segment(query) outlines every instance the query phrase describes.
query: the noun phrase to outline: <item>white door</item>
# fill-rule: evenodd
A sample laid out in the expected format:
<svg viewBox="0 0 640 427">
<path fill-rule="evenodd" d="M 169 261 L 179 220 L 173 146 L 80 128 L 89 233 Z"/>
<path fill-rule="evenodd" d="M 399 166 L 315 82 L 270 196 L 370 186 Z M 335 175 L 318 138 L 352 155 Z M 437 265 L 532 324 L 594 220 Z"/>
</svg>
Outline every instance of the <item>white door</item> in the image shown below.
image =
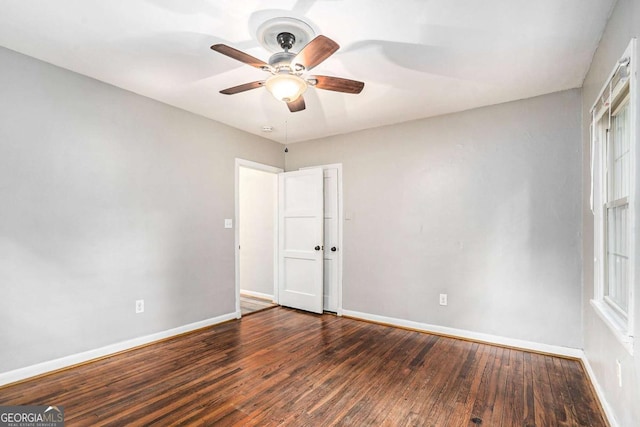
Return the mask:
<svg viewBox="0 0 640 427">
<path fill-rule="evenodd" d="M 339 262 L 338 251 L 340 250 L 338 229 L 339 225 L 338 188 L 338 168 L 325 168 L 324 173 L 324 282 L 324 296 L 323 298 L 324 310 L 334 312 L 338 312 L 338 296 Z"/>
<path fill-rule="evenodd" d="M 281 305 L 322 314 L 323 308 L 323 230 L 324 217 L 323 198 L 323 170 L 318 168 L 279 174 L 279 301 Z"/>
</svg>

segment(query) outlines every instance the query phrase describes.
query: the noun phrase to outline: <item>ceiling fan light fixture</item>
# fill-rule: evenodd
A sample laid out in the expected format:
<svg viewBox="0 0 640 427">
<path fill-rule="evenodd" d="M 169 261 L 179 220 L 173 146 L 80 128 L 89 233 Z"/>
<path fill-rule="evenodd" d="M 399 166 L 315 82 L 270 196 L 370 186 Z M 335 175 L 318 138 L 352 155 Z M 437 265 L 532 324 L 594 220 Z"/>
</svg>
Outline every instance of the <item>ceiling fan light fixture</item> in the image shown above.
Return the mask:
<svg viewBox="0 0 640 427">
<path fill-rule="evenodd" d="M 296 100 L 307 89 L 307 83 L 305 80 L 298 76 L 286 73 L 278 74 L 272 76 L 266 80 L 265 85 L 271 94 L 277 99 L 288 103 Z"/>
<path fill-rule="evenodd" d="M 326 76 L 307 76 L 305 72 L 311 70 L 328 58 L 338 50 L 339 46 L 336 42 L 325 36 L 319 35 L 305 45 L 296 53 L 289 51 L 298 40 L 298 36 L 286 29 L 278 29 L 275 39 L 282 50 L 274 53 L 269 59 L 267 63 L 235 48 L 222 44 L 214 44 L 211 49 L 230 58 L 259 69 L 270 72 L 271 76 L 265 80 L 251 82 L 221 90 L 220 94 L 229 95 L 236 94 L 264 86 L 278 100 L 284 102 L 291 113 L 302 111 L 306 109 L 306 105 L 303 95 L 309 85 L 319 89 L 343 93 L 359 94 L 365 86 L 363 82 L 338 77 Z"/>
</svg>

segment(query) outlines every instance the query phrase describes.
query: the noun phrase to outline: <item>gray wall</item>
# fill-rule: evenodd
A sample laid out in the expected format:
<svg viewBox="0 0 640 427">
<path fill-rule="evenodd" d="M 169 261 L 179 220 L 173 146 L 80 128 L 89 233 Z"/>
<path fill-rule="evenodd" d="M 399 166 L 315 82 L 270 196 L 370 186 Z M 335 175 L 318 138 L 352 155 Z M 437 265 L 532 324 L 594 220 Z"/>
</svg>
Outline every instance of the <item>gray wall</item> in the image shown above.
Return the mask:
<svg viewBox="0 0 640 427">
<path fill-rule="evenodd" d="M 353 219 L 344 223 L 343 309 L 554 345 L 581 348 L 581 166 L 580 123 L 581 91 L 572 90 L 545 96 L 439 117 L 290 145 L 285 157 L 287 170 L 330 163 L 344 163 L 344 210 L 353 214 Z M 438 293 L 448 293 L 449 306 L 438 305 Z"/>
<path fill-rule="evenodd" d="M 0 47 L 0 344 L 0 373 L 6 371 L 234 312 L 234 232 L 223 228 L 225 218 L 234 218 L 234 157 L 239 157 L 283 168 L 282 146 L 194 115 L 13 52 Z M 134 300 L 145 299 L 145 314 L 134 315 Z"/>
<path fill-rule="evenodd" d="M 583 241 L 584 265 L 583 269 L 584 283 L 583 299 L 584 321 L 584 350 L 591 366 L 619 424 L 623 426 L 640 426 L 640 355 L 639 337 L 635 336 L 634 357 L 626 351 L 614 337 L 609 329 L 597 315 L 589 302 L 594 297 L 593 270 L 593 219 L 589 204 L 590 186 L 590 144 L 589 139 L 590 109 L 613 67 L 621 56 L 632 38 L 640 35 L 640 0 L 619 0 L 611 16 L 583 85 L 583 103 L 582 107 L 583 121 Z M 640 325 L 640 271 L 640 251 L 636 251 L 635 308 L 636 332 Z M 623 387 L 618 386 L 616 372 L 616 359 L 622 361 Z M 640 212 L 640 197 L 636 196 L 636 212 Z M 640 227 L 636 227 L 636 241 L 640 244 Z M 640 166 L 640 158 L 636 158 L 636 164 Z M 640 135 L 635 138 L 640 142 Z M 637 124 L 635 129 L 640 130 Z"/>
</svg>

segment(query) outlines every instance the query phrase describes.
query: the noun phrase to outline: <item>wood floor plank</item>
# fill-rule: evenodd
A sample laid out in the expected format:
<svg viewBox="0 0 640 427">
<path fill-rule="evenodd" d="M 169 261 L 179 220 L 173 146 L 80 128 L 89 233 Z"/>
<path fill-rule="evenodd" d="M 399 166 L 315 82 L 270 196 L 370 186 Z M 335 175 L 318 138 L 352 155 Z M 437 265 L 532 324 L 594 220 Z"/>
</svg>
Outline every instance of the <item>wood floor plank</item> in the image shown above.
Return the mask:
<svg viewBox="0 0 640 427">
<path fill-rule="evenodd" d="M 494 425 L 498 426 L 503 425 L 503 419 L 505 416 L 505 407 L 510 406 L 504 402 L 510 399 L 512 397 L 507 395 L 507 385 L 510 372 L 509 360 L 511 349 L 504 348 L 499 361 L 500 367 L 495 378 L 495 385 L 491 388 L 495 389 L 493 404 L 493 408 L 490 418 L 486 419 L 488 425 Z"/>
<path fill-rule="evenodd" d="M 550 426 L 554 427 L 558 425 L 558 421 L 556 417 L 556 413 L 555 400 L 551 389 L 549 377 L 546 364 L 544 361 L 545 356 L 538 354 L 532 354 L 531 360 L 533 365 L 534 395 L 534 405 L 536 425 L 541 426 Z"/>
<path fill-rule="evenodd" d="M 576 421 L 578 425 L 596 426 L 601 425 L 607 425 L 605 418 L 597 401 L 592 404 L 589 396 L 593 396 L 593 391 L 584 372 L 582 365 L 577 362 L 571 361 L 564 359 L 560 359 L 560 363 L 562 367 L 562 371 L 565 377 L 567 389 L 573 404 L 577 419 Z"/>
<path fill-rule="evenodd" d="M 499 361 L 502 350 L 502 348 L 496 347 L 491 347 L 487 349 L 489 356 L 489 360 L 484 369 L 478 390 L 476 394 L 471 418 L 479 420 L 481 422 L 490 417 L 493 410 L 494 397 L 497 390 L 492 389 L 496 386 L 492 381 L 496 374 L 495 373 L 498 368 L 499 370 Z"/>
<path fill-rule="evenodd" d="M 546 357 L 545 359 L 548 369 L 553 396 L 555 396 L 556 404 L 554 409 L 559 426 L 572 426 L 578 424 L 578 421 L 565 377 L 562 368 L 561 362 L 559 358 Z"/>
<path fill-rule="evenodd" d="M 457 425 L 461 426 L 470 425 L 476 425 L 471 421 L 474 418 L 472 413 L 475 402 L 475 398 L 478 394 L 481 383 L 490 355 L 489 351 L 482 351 L 480 344 L 474 343 L 474 362 L 464 374 L 465 378 L 462 383 L 456 399 L 456 406 L 452 412 L 450 420 L 452 425 Z"/>
<path fill-rule="evenodd" d="M 523 427 L 532 427 L 536 425 L 535 414 L 535 400 L 533 372 L 534 369 L 532 361 L 532 353 L 523 353 L 523 366 L 524 396 L 523 401 L 524 405 L 523 422 Z"/>
<path fill-rule="evenodd" d="M 426 355 L 422 371 L 423 375 L 419 375 L 407 368 L 400 370 L 395 376 L 399 381 L 393 389 L 387 404 L 387 409 L 383 414 L 382 418 L 375 420 L 374 424 L 403 425 L 416 423 L 423 419 L 426 412 L 433 404 L 439 390 L 435 383 L 437 382 L 437 372 L 435 368 L 445 370 L 443 364 L 449 360 L 449 350 L 452 343 L 447 340 L 439 340 L 432 347 L 433 352 Z"/>
<path fill-rule="evenodd" d="M 580 362 L 432 335 L 327 315 L 316 315 L 283 308 L 273 308 L 235 321 L 204 329 L 32 380 L 0 388 L 0 405 L 64 405 L 67 426 L 176 425 L 257 426 L 283 425 L 302 426 L 330 425 L 423 426 L 541 426 L 548 425 L 607 426 L 605 419 Z"/>
<path fill-rule="evenodd" d="M 510 398 L 505 400 L 506 405 L 502 419 L 502 425 L 509 426 L 524 425 L 524 405 L 525 389 L 523 352 L 514 350 L 511 350 L 509 360 L 510 372 L 510 376 L 506 382 L 505 387 L 505 395 Z"/>
<path fill-rule="evenodd" d="M 425 423 L 428 425 L 444 425 L 452 421 L 452 417 L 458 392 L 460 391 L 461 383 L 466 375 L 475 355 L 472 343 L 464 341 L 459 341 L 455 340 L 450 342 L 452 345 L 447 352 L 447 360 L 438 362 L 435 366 L 447 371 L 447 375 L 440 375 L 436 376 L 432 386 L 438 393 L 423 393 L 430 396 L 429 404 L 416 411 L 414 417 L 408 425 L 412 425 Z"/>
<path fill-rule="evenodd" d="M 408 392 L 403 390 L 411 388 L 410 379 L 419 379 L 413 372 L 423 369 L 431 350 L 438 340 L 437 336 L 429 336 L 425 339 L 416 340 L 416 336 L 409 336 L 411 344 L 419 348 L 419 352 L 409 363 L 409 368 L 406 367 L 406 362 L 409 358 L 392 360 L 385 363 L 380 363 L 376 377 L 383 379 L 372 384 L 372 388 L 363 399 L 358 407 L 353 407 L 344 420 L 357 425 L 377 425 L 383 423 L 389 414 L 395 400 L 403 398 Z M 421 399 L 413 399 L 412 402 L 424 402 L 424 395 L 416 391 L 416 395 Z M 388 372 L 394 372 L 394 375 L 389 375 Z"/>
</svg>

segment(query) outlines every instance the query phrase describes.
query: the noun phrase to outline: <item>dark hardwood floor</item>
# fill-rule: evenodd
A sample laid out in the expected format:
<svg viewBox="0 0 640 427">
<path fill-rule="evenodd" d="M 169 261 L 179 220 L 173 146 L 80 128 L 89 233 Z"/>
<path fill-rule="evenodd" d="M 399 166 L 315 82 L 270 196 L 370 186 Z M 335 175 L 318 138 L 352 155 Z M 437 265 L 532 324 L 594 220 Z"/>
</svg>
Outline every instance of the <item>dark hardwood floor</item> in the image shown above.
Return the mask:
<svg viewBox="0 0 640 427">
<path fill-rule="evenodd" d="M 0 388 L 0 405 L 63 405 L 68 426 L 214 425 L 369 426 L 602 426 L 606 423 L 580 362 L 399 329 L 328 315 L 314 315 L 283 308 L 274 308 L 234 321 L 137 349 L 40 378 Z"/>
</svg>

